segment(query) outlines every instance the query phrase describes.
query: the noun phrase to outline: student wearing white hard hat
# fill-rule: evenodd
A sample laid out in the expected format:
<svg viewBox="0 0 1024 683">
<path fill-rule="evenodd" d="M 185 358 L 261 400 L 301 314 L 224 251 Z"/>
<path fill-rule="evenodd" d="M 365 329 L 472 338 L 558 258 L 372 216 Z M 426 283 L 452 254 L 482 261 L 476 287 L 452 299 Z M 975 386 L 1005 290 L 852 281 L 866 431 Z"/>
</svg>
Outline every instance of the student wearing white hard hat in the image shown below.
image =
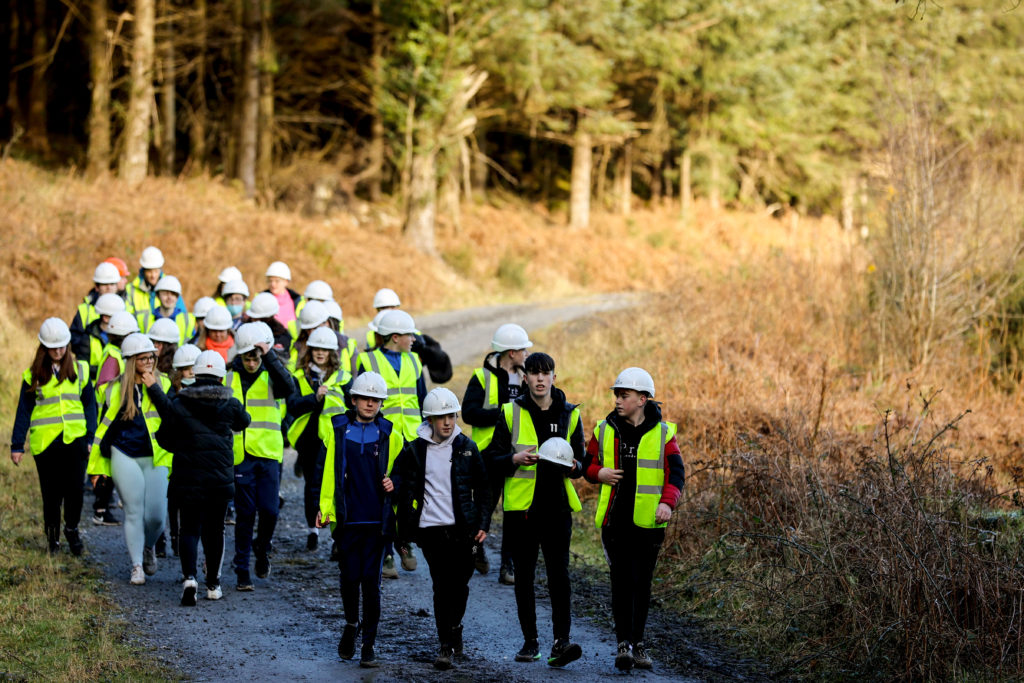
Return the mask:
<svg viewBox="0 0 1024 683">
<path fill-rule="evenodd" d="M 88 453 L 88 446 L 96 427 L 96 403 L 87 363 L 76 359 L 70 347 L 71 335 L 67 325 L 59 318 L 50 318 L 43 322 L 38 335 L 39 342 L 33 362 L 23 374 L 11 441 L 11 459 L 16 466 L 21 463 L 27 442 L 34 459 L 39 479 L 43 505 L 43 519 L 48 551 L 52 554 L 60 551 L 61 510 L 63 506 L 65 536 L 71 553 L 76 556 L 82 554 L 83 546 L 78 529 L 83 501 L 82 485 Z"/>
<path fill-rule="evenodd" d="M 153 398 L 170 386 L 169 380 L 155 371 L 156 351 L 149 337 L 135 333 L 125 338 L 121 346 L 121 352 L 124 359 L 124 374 L 108 389 L 105 409 L 92 445 L 88 467 L 89 474 L 111 476 L 122 500 L 125 514 L 125 538 L 132 569 L 130 583 L 140 585 L 146 583 L 146 576 L 155 574 L 158 566 L 155 545 L 166 521 L 168 476 L 172 457 L 155 439 L 161 420 Z"/>
<path fill-rule="evenodd" d="M 451 379 L 453 371 L 449 356 L 442 348 L 439 342 L 431 336 L 422 333 L 418 330 L 414 330 L 410 351 L 417 355 L 422 366 L 426 368 L 432 381 L 436 384 L 443 384 Z M 374 307 L 378 312 L 374 319 L 368 325 L 366 350 L 371 350 L 384 343 L 384 338 L 377 334 L 377 326 L 387 312 L 400 308 L 400 300 L 397 294 L 392 289 L 385 289 L 378 290 L 374 298 Z"/>
<path fill-rule="evenodd" d="M 212 350 L 217 352 L 227 361 L 234 346 L 234 331 L 230 313 L 224 306 L 214 305 L 208 310 L 204 320 L 203 329 L 196 341 L 196 346 L 203 350 Z"/>
<path fill-rule="evenodd" d="M 277 318 L 280 306 L 276 297 L 268 292 L 260 292 L 254 296 L 246 315 L 247 321 L 262 322 L 270 328 L 274 341 L 272 348 L 279 358 L 286 364 L 290 364 L 290 355 L 293 338 L 288 330 Z"/>
<path fill-rule="evenodd" d="M 490 486 L 483 460 L 475 443 L 462 433 L 456 421 L 460 407 L 457 397 L 448 388 L 436 387 L 428 394 L 423 403 L 423 421 L 417 431 L 417 438 L 406 446 L 396 460 L 393 474 L 398 487 L 394 495 L 397 537 L 404 542 L 417 542 L 427 562 L 432 581 L 434 613 L 440 649 L 433 665 L 442 670 L 451 668 L 453 657 L 463 656 L 463 623 L 469 592 L 468 585 L 474 571 L 473 548 L 485 541 L 490 523 Z"/>
<path fill-rule="evenodd" d="M 137 312 L 140 330 L 147 333 L 156 320 L 169 319 L 178 327 L 179 344 L 190 343 L 195 339 L 197 333 L 195 317 L 187 310 L 182 295 L 182 287 L 178 278 L 172 275 L 162 276 L 154 288 L 155 295 L 151 309 Z"/>
<path fill-rule="evenodd" d="M 218 303 L 211 297 L 204 296 L 197 299 L 193 305 L 193 315 L 196 320 L 196 340 L 192 343 L 196 343 L 205 330 L 205 318 L 210 309 Z"/>
<path fill-rule="evenodd" d="M 142 252 L 139 262 L 140 268 L 136 277 L 129 282 L 126 288 L 126 303 L 128 311 L 136 315 L 153 309 L 156 301 L 155 288 L 163 274 L 165 259 L 160 249 L 154 246 L 148 246 Z"/>
<path fill-rule="evenodd" d="M 218 283 L 211 297 L 216 304 L 226 307 L 228 303 L 224 295 L 224 289 L 227 284 L 236 281 L 240 281 L 244 280 L 242 273 L 236 266 L 228 266 L 223 269 L 218 276 Z"/>
<path fill-rule="evenodd" d="M 265 274 L 268 287 L 266 291 L 274 296 L 278 304 L 278 311 L 274 316 L 279 323 L 286 329 L 290 323 L 297 318 L 304 300 L 300 294 L 289 287 L 292 277 L 291 271 L 287 264 L 281 261 L 276 261 L 270 264 Z"/>
<path fill-rule="evenodd" d="M 288 440 L 297 451 L 296 474 L 304 479 L 304 508 L 307 526 L 307 550 L 317 549 L 319 537 L 316 522 L 322 473 L 322 465 L 318 462 L 322 445 L 318 435 L 318 425 L 326 396 L 332 391 L 344 399 L 352 380 L 349 369 L 340 365 L 336 335 L 329 328 L 321 327 L 313 330 L 306 343 L 302 356 L 298 358 L 293 374 L 298 388 L 287 402 L 288 415 L 294 419 L 287 432 Z M 304 311 L 314 304 L 310 302 Z"/>
<path fill-rule="evenodd" d="M 382 376 L 366 371 L 354 380 L 349 391 L 353 407 L 349 409 L 327 403 L 331 395 L 327 394 L 318 429 L 325 449 L 317 526 L 330 526 L 337 546 L 340 578 L 340 589 L 346 622 L 338 645 L 338 656 L 347 660 L 355 657 L 356 635 L 362 630 L 360 665 L 364 667 L 378 667 L 374 649 L 381 610 L 381 569 L 386 539 L 392 532 L 391 494 L 395 487 L 390 478 L 391 469 L 404 441 L 400 431 L 382 415 L 381 406 L 389 390 Z"/>
<path fill-rule="evenodd" d="M 84 355 L 80 352 L 87 343 L 87 327 L 99 318 L 99 314 L 95 308 L 98 299 L 105 294 L 118 294 L 118 284 L 121 278 L 117 268 L 114 264 L 104 261 L 96 266 L 93 273 L 93 287 L 79 305 L 70 325 L 70 329 L 72 337 L 72 349 L 76 351 L 76 356 L 82 360 L 87 360 L 89 355 Z"/>
<path fill-rule="evenodd" d="M 173 369 L 173 357 L 179 346 L 179 330 L 175 322 L 167 318 L 162 318 L 153 322 L 146 334 L 152 341 L 157 351 L 157 371 L 169 375 Z"/>
<path fill-rule="evenodd" d="M 226 369 L 223 358 L 213 350 L 197 354 L 192 369 L 195 382 L 184 386 L 171 397 L 155 397 L 163 421 L 158 436 L 159 443 L 174 455 L 171 483 L 180 517 L 180 536 L 178 546 L 183 583 L 180 604 L 184 607 L 197 605 L 198 545 L 201 538 L 205 559 L 206 599 L 217 600 L 223 596 L 220 579 L 224 550 L 224 522 L 228 502 L 234 495 L 234 433 L 244 431 L 251 423 L 250 417 L 230 389 L 222 384 Z"/>
<path fill-rule="evenodd" d="M 339 355 L 341 364 L 349 369 L 354 374 L 357 370 L 358 343 L 354 337 L 350 337 L 344 333 L 344 321 L 342 308 L 337 302 L 332 300 L 324 303 L 328 313 L 328 324 L 337 336 L 339 345 Z"/>
<path fill-rule="evenodd" d="M 654 665 L 643 641 L 651 594 L 651 584 L 658 555 L 665 536 L 665 528 L 680 498 L 684 480 L 684 466 L 676 438 L 676 425 L 663 420 L 659 404 L 654 401 L 655 385 L 651 375 L 643 368 L 631 367 L 620 372 L 611 388 L 614 393 L 614 409 L 595 427 L 584 462 L 584 475 L 588 481 L 601 485 L 595 518 L 610 570 L 613 620 L 618 644 L 614 665 L 621 670 L 635 668 L 650 669 Z"/>
<path fill-rule="evenodd" d="M 484 357 L 482 367 L 476 369 L 468 382 L 462 403 L 462 421 L 471 427 L 471 437 L 483 452 L 491 442 L 495 426 L 501 417 L 501 406 L 519 397 L 522 391 L 523 367 L 527 349 L 534 345 L 524 328 L 516 324 L 509 323 L 501 326 L 495 331 L 491 343 L 492 351 Z M 514 585 L 514 574 L 507 537 L 503 533 L 501 543 L 501 561 L 498 580 L 501 584 Z M 504 485 L 504 477 L 493 475 L 492 480 L 491 498 L 492 508 L 497 505 Z M 490 569 L 482 544 L 475 549 L 476 569 L 485 575 Z M 489 465 L 488 470 L 493 473 L 494 467 Z"/>
<path fill-rule="evenodd" d="M 306 343 L 312 332 L 321 327 L 329 327 L 329 318 L 326 306 L 318 301 L 306 301 L 295 323 L 299 331 L 297 335 L 293 335 L 293 340 L 291 344 L 289 366 L 295 368 L 299 359 L 305 353 Z"/>
<path fill-rule="evenodd" d="M 108 293 L 102 295 L 96 300 L 95 309 L 98 317 L 87 325 L 83 333 L 76 343 L 74 334 L 72 332 L 72 349 L 75 353 L 76 358 L 87 361 L 89 365 L 91 379 L 95 381 L 103 355 L 103 351 L 109 340 L 107 335 L 106 328 L 112 315 L 125 311 L 125 302 L 118 294 Z"/>
<path fill-rule="evenodd" d="M 389 310 L 397 309 L 401 307 L 401 301 L 397 293 L 393 290 L 389 288 L 381 288 L 375 294 L 373 300 L 373 306 L 376 311 L 375 317 L 372 322 L 368 327 L 366 338 L 366 350 L 377 347 L 377 341 L 374 335 L 376 331 L 376 324 L 383 313 Z"/>
<path fill-rule="evenodd" d="M 225 303 L 223 305 L 228 309 L 231 314 L 233 322 L 233 328 L 236 329 L 244 322 L 244 315 L 250 294 L 250 291 L 246 283 L 240 279 L 236 279 L 223 285 L 221 289 L 221 295 Z"/>
</svg>

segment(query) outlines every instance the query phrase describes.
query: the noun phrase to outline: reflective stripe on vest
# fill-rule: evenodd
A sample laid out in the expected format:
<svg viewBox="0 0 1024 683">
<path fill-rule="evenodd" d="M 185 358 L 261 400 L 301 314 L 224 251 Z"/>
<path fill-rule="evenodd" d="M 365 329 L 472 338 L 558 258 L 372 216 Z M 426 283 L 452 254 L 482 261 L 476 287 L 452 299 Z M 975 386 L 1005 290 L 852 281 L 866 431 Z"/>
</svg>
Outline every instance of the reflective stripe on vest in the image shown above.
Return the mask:
<svg viewBox="0 0 1024 683">
<path fill-rule="evenodd" d="M 86 433 L 86 422 L 81 395 L 88 380 L 88 364 L 83 361 L 76 361 L 77 380 L 73 382 L 67 379 L 58 382 L 55 375 L 36 390 L 36 402 L 30 416 L 29 429 L 29 447 L 34 456 L 46 450 L 61 434 L 63 443 L 69 444 Z M 27 369 L 23 375 L 23 380 L 30 385 L 32 381 L 31 371 Z"/>
<path fill-rule="evenodd" d="M 238 465 L 243 461 L 246 453 L 253 456 L 279 461 L 283 460 L 283 437 L 281 429 L 282 418 L 278 403 L 273 394 L 273 387 L 268 371 L 264 369 L 250 386 L 248 390 L 243 394 L 240 377 L 233 370 L 226 373 L 225 385 L 231 388 L 234 396 L 241 403 L 252 420 L 247 428 L 241 432 L 235 432 L 234 441 L 234 464 Z"/>
<path fill-rule="evenodd" d="M 388 386 L 388 398 L 382 402 L 381 413 L 399 428 L 407 441 L 413 441 L 416 437 L 416 431 L 422 420 L 417 389 L 417 383 L 422 374 L 422 366 L 416 354 L 404 351 L 401 355 L 400 371 L 397 373 L 380 348 L 360 356 L 360 366 L 381 375 Z"/>
<path fill-rule="evenodd" d="M 636 489 L 634 494 L 633 521 L 638 527 L 649 528 L 665 527 L 665 523 L 655 523 L 655 514 L 663 492 L 665 465 L 665 454 L 667 442 L 675 436 L 677 427 L 674 423 L 659 422 L 660 428 L 647 431 L 641 438 L 637 451 Z M 603 467 L 615 469 L 615 437 L 608 438 L 609 425 L 603 420 L 597 427 L 598 449 Z M 596 526 L 601 527 L 605 525 L 611 499 L 612 485 L 602 484 L 595 517 Z M 618 488 L 616 496 L 625 495 L 622 490 Z"/>
<path fill-rule="evenodd" d="M 116 418 L 122 406 L 121 387 L 121 376 L 108 384 L 108 403 L 104 406 L 103 413 L 93 440 L 89 469 L 89 473 L 104 473 L 94 468 L 93 461 L 99 456 L 98 452 L 103 438 L 109 428 Z M 170 469 L 172 464 L 172 454 L 161 447 L 155 437 L 161 423 L 161 418 L 144 387 L 140 385 L 141 395 L 141 410 L 150 440 L 153 454 L 153 466 L 164 466 Z M 169 379 L 163 375 L 159 375 L 158 380 L 162 389 L 166 392 L 171 386 Z"/>
<path fill-rule="evenodd" d="M 528 510 L 532 504 L 535 490 L 537 465 L 519 465 L 511 477 L 506 477 L 503 498 L 503 511 L 517 511 Z M 515 401 L 502 406 L 503 416 L 510 431 L 514 453 L 522 452 L 538 445 L 538 438 L 529 413 L 522 410 L 521 405 Z M 578 496 L 570 480 L 563 476 L 569 504 L 572 511 L 578 511 L 582 509 Z M 571 414 L 567 434 L 561 436 L 568 439 L 579 424 L 580 416 L 578 408 L 574 408 Z"/>
<path fill-rule="evenodd" d="M 337 414 L 345 411 L 344 396 L 340 389 L 350 378 L 350 374 L 343 366 L 324 381 L 323 385 L 328 387 L 328 392 L 325 394 L 320 416 Z M 288 440 L 293 446 L 299 439 L 307 427 L 312 411 L 296 417 L 287 432 Z M 307 396 L 313 394 L 312 386 L 301 369 L 292 374 L 297 379 L 298 391 L 301 396 Z M 333 401 L 328 401 L 329 395 L 333 395 Z"/>
</svg>

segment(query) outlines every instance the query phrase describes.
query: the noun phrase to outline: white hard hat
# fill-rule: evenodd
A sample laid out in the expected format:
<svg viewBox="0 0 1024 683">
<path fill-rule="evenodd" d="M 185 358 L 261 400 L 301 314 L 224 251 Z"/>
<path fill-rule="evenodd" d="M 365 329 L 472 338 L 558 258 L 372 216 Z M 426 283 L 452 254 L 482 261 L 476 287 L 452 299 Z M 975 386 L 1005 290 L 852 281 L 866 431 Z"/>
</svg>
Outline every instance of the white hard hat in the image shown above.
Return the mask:
<svg viewBox="0 0 1024 683">
<path fill-rule="evenodd" d="M 243 354 L 255 349 L 257 344 L 265 342 L 263 331 L 253 323 L 245 323 L 236 330 L 235 339 L 236 350 L 238 354 Z"/>
<path fill-rule="evenodd" d="M 400 310 L 388 310 L 377 323 L 377 332 L 384 337 L 389 337 L 394 334 L 414 334 L 416 331 L 414 320 L 408 313 Z"/>
<path fill-rule="evenodd" d="M 429 392 L 424 399 L 422 407 L 422 415 L 426 417 L 433 416 L 439 416 L 457 413 L 461 410 L 461 406 L 457 397 L 452 391 L 444 387 L 436 387 Z"/>
<path fill-rule="evenodd" d="M 93 282 L 96 284 L 115 284 L 119 283 L 121 277 L 118 268 L 114 264 L 107 262 L 101 262 L 94 270 Z"/>
<path fill-rule="evenodd" d="M 222 295 L 225 297 L 235 294 L 240 294 L 247 298 L 250 296 L 250 291 L 246 283 L 242 279 L 238 278 L 224 284 L 222 291 Z"/>
<path fill-rule="evenodd" d="M 181 334 L 177 324 L 171 318 L 160 318 L 153 322 L 146 334 L 154 341 L 166 343 L 179 343 Z"/>
<path fill-rule="evenodd" d="M 71 341 L 71 335 L 68 325 L 60 318 L 53 317 L 47 319 L 42 323 L 38 336 L 38 340 L 44 347 L 53 349 L 66 347 Z"/>
<path fill-rule="evenodd" d="M 122 311 L 111 315 L 107 325 L 106 333 L 118 336 L 126 336 L 130 334 L 139 332 L 138 320 L 131 314 L 126 311 Z"/>
<path fill-rule="evenodd" d="M 390 311 L 388 310 L 382 310 L 377 313 L 374 317 L 372 321 L 367 324 L 368 329 L 374 332 L 378 332 L 378 327 L 379 323 L 384 316 Z"/>
<path fill-rule="evenodd" d="M 308 285 L 304 292 L 303 296 L 309 299 L 324 301 L 328 301 L 333 299 L 333 291 L 330 285 L 326 282 L 322 280 L 313 280 Z"/>
<path fill-rule="evenodd" d="M 160 249 L 154 246 L 149 246 L 144 249 L 141 255 L 140 262 L 140 266 L 144 269 L 158 269 L 163 267 L 165 260 L 163 255 Z"/>
<path fill-rule="evenodd" d="M 172 366 L 177 369 L 188 367 L 193 367 L 197 358 L 198 358 L 202 351 L 196 346 L 192 344 L 184 344 L 177 349 L 174 354 L 172 360 Z M 220 354 L 213 350 L 219 358 Z"/>
<path fill-rule="evenodd" d="M 516 324 L 510 323 L 500 326 L 494 333 L 491 344 L 493 350 L 500 352 L 512 350 L 517 350 L 529 348 L 533 346 L 533 342 L 529 340 L 528 335 L 524 328 Z"/>
<path fill-rule="evenodd" d="M 253 322 L 249 323 L 259 330 L 261 334 L 262 341 L 271 346 L 275 345 L 274 333 L 268 324 L 260 320 Z"/>
<path fill-rule="evenodd" d="M 343 314 L 341 306 L 335 300 L 330 300 L 323 303 L 327 311 L 328 317 L 333 319 L 339 322 L 343 322 Z"/>
<path fill-rule="evenodd" d="M 230 313 L 224 306 L 222 306 L 216 304 L 210 308 L 206 314 L 204 323 L 207 330 L 230 330 L 234 322 Z"/>
<path fill-rule="evenodd" d="M 230 266 L 223 269 L 218 276 L 218 280 L 222 283 L 226 284 L 236 280 L 243 280 L 243 276 L 240 270 L 234 266 Z"/>
<path fill-rule="evenodd" d="M 377 398 L 383 400 L 388 397 L 388 389 L 384 378 L 379 374 L 372 372 L 364 372 L 354 379 L 353 383 L 349 391 L 350 395 L 355 395 L 372 398 Z"/>
<path fill-rule="evenodd" d="M 205 296 L 200 298 L 194 303 L 193 314 L 195 317 L 200 319 L 205 318 L 211 308 L 216 305 L 216 301 L 211 297 Z"/>
<path fill-rule="evenodd" d="M 629 389 L 641 392 L 646 392 L 652 399 L 655 395 L 655 386 L 651 375 L 644 369 L 637 367 L 629 367 L 620 372 L 611 388 L 612 389 Z"/>
<path fill-rule="evenodd" d="M 539 459 L 568 467 L 573 467 L 574 456 L 572 447 L 568 441 L 560 437 L 553 437 L 546 440 L 539 448 L 537 452 Z"/>
<path fill-rule="evenodd" d="M 280 306 L 275 296 L 268 292 L 260 292 L 253 297 L 248 313 L 250 318 L 259 319 L 264 319 L 276 316 L 280 309 Z"/>
<path fill-rule="evenodd" d="M 218 351 L 207 350 L 200 353 L 196 359 L 193 368 L 196 375 L 208 375 L 222 379 L 226 373 L 226 367 L 224 359 Z"/>
<path fill-rule="evenodd" d="M 388 307 L 396 307 L 401 306 L 401 302 L 396 292 L 388 288 L 382 288 L 376 292 L 373 301 L 374 308 L 378 309 Z"/>
<path fill-rule="evenodd" d="M 318 327 L 327 321 L 328 316 L 326 307 L 319 301 L 311 300 L 306 302 L 299 314 L 298 321 L 300 328 L 304 330 Z"/>
<path fill-rule="evenodd" d="M 312 331 L 307 341 L 307 347 L 314 348 L 332 350 L 337 351 L 339 347 L 337 334 L 329 328 L 321 327 Z"/>
<path fill-rule="evenodd" d="M 278 277 L 290 281 L 292 278 L 290 269 L 287 264 L 281 261 L 276 261 L 271 263 L 265 274 L 266 277 Z"/>
<path fill-rule="evenodd" d="M 110 316 L 126 310 L 126 305 L 124 300 L 118 294 L 108 293 L 98 297 L 94 306 L 95 309 L 99 315 L 106 315 Z"/>
<path fill-rule="evenodd" d="M 132 357 L 144 353 L 155 353 L 156 351 L 151 339 L 146 335 L 138 333 L 132 333 L 125 338 L 121 346 L 121 353 L 124 358 Z"/>
<path fill-rule="evenodd" d="M 155 292 L 164 291 L 168 291 L 173 292 L 180 296 L 182 293 L 182 289 L 181 284 L 177 277 L 170 275 L 166 275 L 161 277 L 154 289 Z"/>
</svg>

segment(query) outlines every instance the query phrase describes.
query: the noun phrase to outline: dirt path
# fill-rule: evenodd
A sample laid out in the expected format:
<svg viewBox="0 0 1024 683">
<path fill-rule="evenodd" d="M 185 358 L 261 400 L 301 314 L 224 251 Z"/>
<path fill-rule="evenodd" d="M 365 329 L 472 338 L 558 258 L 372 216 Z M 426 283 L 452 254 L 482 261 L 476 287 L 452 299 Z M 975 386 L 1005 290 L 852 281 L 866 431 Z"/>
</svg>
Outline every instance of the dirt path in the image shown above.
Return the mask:
<svg viewBox="0 0 1024 683">
<path fill-rule="evenodd" d="M 436 651 L 431 588 L 426 564 L 421 557 L 417 570 L 383 582 L 383 613 L 376 651 L 382 668 L 371 672 L 337 658 L 336 647 L 343 622 L 337 584 L 338 568 L 328 560 L 330 540 L 324 531 L 318 551 L 305 551 L 305 525 L 301 515 L 302 485 L 292 472 L 295 451 L 287 451 L 281 492 L 287 500 L 276 530 L 272 575 L 266 580 L 256 579 L 256 592 L 238 593 L 230 567 L 234 526 L 227 527 L 227 547 L 223 581 L 225 598 L 217 603 L 200 599 L 197 608 L 180 608 L 180 570 L 177 558 L 162 559 L 158 572 L 142 588 L 127 584 L 129 569 L 122 528 L 83 526 L 91 558 L 100 563 L 134 638 L 184 677 L 199 680 L 449 680 L 453 674 L 436 672 L 431 665 Z M 499 585 L 494 574 L 473 576 L 465 627 L 467 657 L 454 672 L 457 679 L 492 681 L 587 680 L 620 674 L 612 667 L 615 644 L 610 628 L 574 614 L 573 638 L 584 646 L 584 657 L 564 671 L 554 671 L 543 663 L 521 664 L 512 659 L 521 642 L 512 587 Z M 609 296 L 575 300 L 542 307 L 496 306 L 417 318 L 418 327 L 440 340 L 455 365 L 478 362 L 487 348 L 491 334 L 499 324 L 514 319 L 530 331 L 631 304 L 632 296 Z M 656 672 L 632 674 L 646 680 L 751 679 L 746 665 L 702 644 L 692 628 L 669 626 L 662 658 L 655 647 Z M 607 601 L 606 588 L 574 576 L 574 609 L 598 611 Z M 538 625 L 543 655 L 551 645 L 550 613 L 543 587 L 538 587 Z M 496 537 L 487 541 L 489 557 L 497 558 Z"/>
</svg>

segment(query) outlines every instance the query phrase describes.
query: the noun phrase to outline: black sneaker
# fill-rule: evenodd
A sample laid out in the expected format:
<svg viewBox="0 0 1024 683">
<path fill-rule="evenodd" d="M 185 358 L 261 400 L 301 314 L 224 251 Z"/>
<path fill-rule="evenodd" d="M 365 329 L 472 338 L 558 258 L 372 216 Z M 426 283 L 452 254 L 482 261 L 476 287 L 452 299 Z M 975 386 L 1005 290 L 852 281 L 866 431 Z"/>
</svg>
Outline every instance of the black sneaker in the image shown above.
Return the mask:
<svg viewBox="0 0 1024 683">
<path fill-rule="evenodd" d="M 359 631 L 359 624 L 354 625 L 350 624 L 345 624 L 342 635 L 339 641 L 337 650 L 339 657 L 344 660 L 351 660 L 355 654 L 355 641 Z"/>
<path fill-rule="evenodd" d="M 515 580 L 513 566 L 509 563 L 503 563 L 500 568 L 498 581 L 502 584 L 507 585 L 515 585 Z"/>
<path fill-rule="evenodd" d="M 634 666 L 639 669 L 644 669 L 649 670 L 653 669 L 653 662 L 644 645 L 643 642 L 637 642 L 633 647 L 633 654 Z"/>
<path fill-rule="evenodd" d="M 375 668 L 379 666 L 379 662 L 376 659 L 373 646 L 368 644 L 363 644 L 361 650 L 359 666 L 363 668 Z"/>
<path fill-rule="evenodd" d="M 436 669 L 445 670 L 452 668 L 453 648 L 448 645 L 441 645 L 439 652 L 433 663 L 433 665 Z"/>
<path fill-rule="evenodd" d="M 617 648 L 617 654 L 615 660 L 615 667 L 620 670 L 625 671 L 631 670 L 634 666 L 634 657 L 632 651 L 631 645 L 629 641 L 619 641 Z"/>
<path fill-rule="evenodd" d="M 225 525 L 235 525 L 236 522 L 235 517 L 235 512 L 234 508 L 229 506 L 226 511 L 225 516 Z"/>
<path fill-rule="evenodd" d="M 483 544 L 477 544 L 474 548 L 474 564 L 476 571 L 481 574 L 485 574 L 489 573 L 490 566 Z"/>
<path fill-rule="evenodd" d="M 236 591 L 249 592 L 255 590 L 248 570 L 236 571 L 237 580 Z"/>
<path fill-rule="evenodd" d="M 452 629 L 451 638 L 451 643 L 453 655 L 457 657 L 462 657 L 464 654 L 463 631 L 463 625 L 459 624 L 458 626 Z"/>
<path fill-rule="evenodd" d="M 81 556 L 84 546 L 77 528 L 72 529 L 64 528 L 64 535 L 68 543 L 69 550 L 73 556 Z"/>
<path fill-rule="evenodd" d="M 306 550 L 310 551 L 314 551 L 318 548 L 319 534 L 312 531 L 307 534 Z"/>
<path fill-rule="evenodd" d="M 256 556 L 255 565 L 255 574 L 258 578 L 265 579 L 271 574 L 271 566 L 269 556 L 265 554 L 260 555 Z"/>
<path fill-rule="evenodd" d="M 582 650 L 579 644 L 569 642 L 568 638 L 557 639 L 553 645 L 547 662 L 549 666 L 556 667 L 563 667 L 578 659 L 582 656 Z"/>
<path fill-rule="evenodd" d="M 188 577 L 183 583 L 183 590 L 180 602 L 181 606 L 197 606 L 197 598 L 198 582 L 192 577 Z"/>
<path fill-rule="evenodd" d="M 519 652 L 515 656 L 515 661 L 520 662 L 532 662 L 540 659 L 539 646 L 537 640 L 526 640 Z"/>
<path fill-rule="evenodd" d="M 93 518 L 94 525 L 113 526 L 117 526 L 121 525 L 121 521 L 117 519 L 110 509 L 104 509 L 106 510 L 96 511 Z"/>
</svg>

